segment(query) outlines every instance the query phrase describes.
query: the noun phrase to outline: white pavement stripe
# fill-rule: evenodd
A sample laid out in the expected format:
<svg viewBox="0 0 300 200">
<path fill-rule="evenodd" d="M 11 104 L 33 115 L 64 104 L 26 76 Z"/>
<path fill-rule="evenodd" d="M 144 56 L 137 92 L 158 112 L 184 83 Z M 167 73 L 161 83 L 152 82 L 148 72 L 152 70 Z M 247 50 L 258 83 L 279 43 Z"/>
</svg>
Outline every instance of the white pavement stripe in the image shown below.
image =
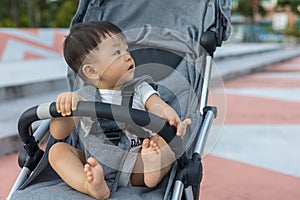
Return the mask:
<svg viewBox="0 0 300 200">
<path fill-rule="evenodd" d="M 286 79 L 284 78 L 291 79 L 299 79 L 300 82 L 300 72 L 274 72 L 272 73 L 262 73 L 258 75 L 259 77 L 274 78 L 279 78 Z M 300 87 L 300 83 L 299 81 L 299 85 Z"/>
<path fill-rule="evenodd" d="M 220 157 L 250 164 L 294 176 L 300 177 L 300 125 L 277 125 L 271 124 L 269 125 L 226 125 L 218 142 L 211 153 L 212 154 Z"/>
<path fill-rule="evenodd" d="M 15 86 L 24 84 L 28 84 L 61 79 L 67 77 L 67 65 L 62 57 L 58 57 L 54 59 L 45 59 L 33 60 L 14 62 L 0 62 L 0 87 Z"/>
<path fill-rule="evenodd" d="M 290 88 L 287 90 L 286 88 L 280 89 L 282 88 L 244 88 L 240 89 L 230 88 L 226 88 L 225 90 L 226 94 L 232 94 L 246 96 L 259 97 L 264 98 L 268 98 L 280 100 L 291 101 L 300 102 L 300 88 Z"/>
</svg>

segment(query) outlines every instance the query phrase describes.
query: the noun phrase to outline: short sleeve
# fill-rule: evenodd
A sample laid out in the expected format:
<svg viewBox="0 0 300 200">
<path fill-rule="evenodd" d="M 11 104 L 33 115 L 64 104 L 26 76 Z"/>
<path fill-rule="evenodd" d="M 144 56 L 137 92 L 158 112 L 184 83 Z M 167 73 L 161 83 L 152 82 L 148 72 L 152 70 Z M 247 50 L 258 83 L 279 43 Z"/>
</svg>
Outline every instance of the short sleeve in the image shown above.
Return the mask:
<svg viewBox="0 0 300 200">
<path fill-rule="evenodd" d="M 155 94 L 159 95 L 157 91 L 153 89 L 153 87 L 146 82 L 143 82 L 137 86 L 135 90 L 135 94 L 138 99 L 145 105 L 146 102 L 151 95 Z"/>
</svg>

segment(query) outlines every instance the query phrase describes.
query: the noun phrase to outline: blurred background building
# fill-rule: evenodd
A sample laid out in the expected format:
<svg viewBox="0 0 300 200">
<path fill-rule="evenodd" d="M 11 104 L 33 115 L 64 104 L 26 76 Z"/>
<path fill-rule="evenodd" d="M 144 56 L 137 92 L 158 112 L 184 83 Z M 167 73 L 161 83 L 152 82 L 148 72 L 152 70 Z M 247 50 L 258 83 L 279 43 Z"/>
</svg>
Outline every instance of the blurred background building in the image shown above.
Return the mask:
<svg viewBox="0 0 300 200">
<path fill-rule="evenodd" d="M 232 5 L 232 22 L 233 32 L 231 36 L 230 40 L 236 42 L 285 42 L 294 44 L 299 43 L 300 31 L 300 0 L 233 0 Z"/>
</svg>

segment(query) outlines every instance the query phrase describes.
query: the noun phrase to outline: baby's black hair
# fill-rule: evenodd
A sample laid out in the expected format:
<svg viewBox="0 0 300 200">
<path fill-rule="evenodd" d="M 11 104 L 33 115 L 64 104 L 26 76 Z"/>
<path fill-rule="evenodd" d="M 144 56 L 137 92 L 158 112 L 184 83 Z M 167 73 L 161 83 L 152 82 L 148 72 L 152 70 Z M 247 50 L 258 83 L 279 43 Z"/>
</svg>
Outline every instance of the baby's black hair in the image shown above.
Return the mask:
<svg viewBox="0 0 300 200">
<path fill-rule="evenodd" d="M 93 21 L 91 22 L 79 23 L 75 25 L 70 29 L 70 33 L 66 37 L 64 42 L 63 49 L 64 57 L 67 63 L 72 69 L 78 75 L 82 76 L 81 72 L 81 68 L 88 54 L 100 44 L 104 40 L 108 37 L 112 37 L 113 35 L 122 34 L 122 37 L 126 38 L 122 33 L 121 29 L 115 25 L 109 22 L 105 21 Z"/>
</svg>

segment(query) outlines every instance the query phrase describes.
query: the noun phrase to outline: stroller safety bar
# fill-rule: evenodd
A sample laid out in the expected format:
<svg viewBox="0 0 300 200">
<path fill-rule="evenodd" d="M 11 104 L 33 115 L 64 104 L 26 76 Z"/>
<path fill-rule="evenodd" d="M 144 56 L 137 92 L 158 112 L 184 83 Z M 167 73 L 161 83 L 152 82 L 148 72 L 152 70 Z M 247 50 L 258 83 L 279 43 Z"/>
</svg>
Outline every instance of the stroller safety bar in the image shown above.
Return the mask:
<svg viewBox="0 0 300 200">
<path fill-rule="evenodd" d="M 88 101 L 79 102 L 76 110 L 72 112 L 71 116 L 86 117 L 90 117 L 105 118 L 116 121 L 125 122 L 128 126 L 133 127 L 138 126 L 143 127 L 157 133 L 164 138 L 174 152 L 177 156 L 183 153 L 184 150 L 181 138 L 176 135 L 176 131 L 174 127 L 170 126 L 167 121 L 155 115 L 148 112 L 122 106 L 109 104 L 105 103 Z M 52 102 L 38 105 L 30 108 L 23 113 L 19 119 L 18 126 L 19 135 L 24 144 L 24 147 L 29 155 L 32 157 L 35 153 L 38 148 L 33 135 L 32 136 L 31 124 L 36 121 L 43 120 L 51 118 L 62 117 L 62 115 L 56 111 L 56 103 Z"/>
</svg>

